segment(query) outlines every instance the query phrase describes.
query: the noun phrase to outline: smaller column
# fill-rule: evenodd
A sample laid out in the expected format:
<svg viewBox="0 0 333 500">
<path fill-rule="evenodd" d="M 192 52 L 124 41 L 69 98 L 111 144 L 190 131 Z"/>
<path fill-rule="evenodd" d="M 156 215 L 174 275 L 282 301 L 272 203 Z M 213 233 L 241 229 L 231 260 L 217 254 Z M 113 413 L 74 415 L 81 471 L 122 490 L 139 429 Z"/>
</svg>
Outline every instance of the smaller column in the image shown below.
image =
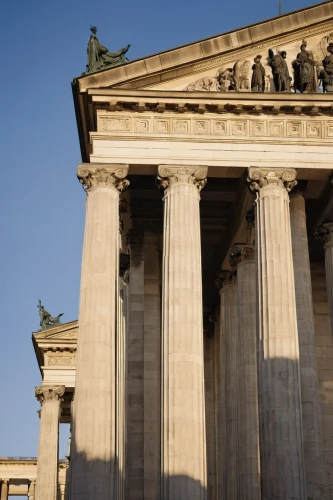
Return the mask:
<svg viewBox="0 0 333 500">
<path fill-rule="evenodd" d="M 236 427 L 237 408 L 236 357 L 238 326 L 237 290 L 235 273 L 223 270 L 217 281 L 217 285 L 221 287 L 220 294 L 220 367 L 221 378 L 220 380 L 219 409 L 219 428 L 221 452 L 220 451 L 219 477 L 218 482 L 220 486 L 219 491 L 220 497 L 229 500 L 236 500 L 237 496 L 236 472 L 237 466 Z"/>
<path fill-rule="evenodd" d="M 329 221 L 321 224 L 318 228 L 316 234 L 324 243 L 325 255 L 326 280 L 329 305 L 330 310 L 331 324 L 332 334 L 333 332 L 333 221 Z"/>
<path fill-rule="evenodd" d="M 34 479 L 35 480 L 30 480 L 29 488 L 28 493 L 28 499 L 31 500 L 35 500 L 35 492 L 36 480 Z"/>
<path fill-rule="evenodd" d="M 8 500 L 8 493 L 9 485 L 9 481 L 8 479 L 4 479 L 2 480 L 1 489 L 1 500 Z"/>
<path fill-rule="evenodd" d="M 261 500 L 260 471 L 259 430 L 258 401 L 257 358 L 258 343 L 256 314 L 257 300 L 255 264 L 255 250 L 254 245 L 237 245 L 232 249 L 231 259 L 237 267 L 238 324 L 238 330 L 239 336 L 236 348 L 236 375 L 238 401 L 237 422 L 237 488 L 239 500 Z"/>
<path fill-rule="evenodd" d="M 42 406 L 40 417 L 40 432 L 38 456 L 37 471 L 36 494 L 36 500 L 57 500 L 58 480 L 58 448 L 59 428 L 60 406 L 65 389 L 65 386 L 51 387 L 47 387 L 41 386 L 36 388 L 35 393 L 36 397 Z"/>
<path fill-rule="evenodd" d="M 60 484 L 59 487 L 60 499 L 58 500 L 65 500 L 65 484 Z"/>
</svg>

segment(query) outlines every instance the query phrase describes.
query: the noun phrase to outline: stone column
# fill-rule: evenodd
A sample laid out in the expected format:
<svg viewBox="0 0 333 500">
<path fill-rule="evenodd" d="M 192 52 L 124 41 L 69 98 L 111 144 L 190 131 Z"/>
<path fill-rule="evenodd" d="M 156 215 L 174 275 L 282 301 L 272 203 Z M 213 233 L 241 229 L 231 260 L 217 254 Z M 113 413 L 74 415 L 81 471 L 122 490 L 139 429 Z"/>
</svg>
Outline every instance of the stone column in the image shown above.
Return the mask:
<svg viewBox="0 0 333 500">
<path fill-rule="evenodd" d="M 322 427 L 315 344 L 315 331 L 313 311 L 311 274 L 310 267 L 304 198 L 299 192 L 290 196 L 290 214 L 293 258 L 296 302 L 300 358 L 300 369 L 304 448 L 304 455 L 307 485 L 308 498 L 327 499 L 327 482 L 324 467 L 322 448 Z"/>
<path fill-rule="evenodd" d="M 35 496 L 36 500 L 57 500 L 58 484 L 58 453 L 59 431 L 60 406 L 65 389 L 65 386 L 51 387 L 40 386 L 35 388 L 35 394 L 42 406 L 40 417 L 40 431 L 38 455 L 37 470 L 37 476 Z"/>
<path fill-rule="evenodd" d="M 59 492 L 60 496 L 59 500 L 65 500 L 65 484 L 60 484 L 59 487 Z"/>
<path fill-rule="evenodd" d="M 35 494 L 36 480 L 30 480 L 29 488 L 28 493 L 28 499 L 31 500 L 35 500 Z"/>
<path fill-rule="evenodd" d="M 165 189 L 164 200 L 164 234 L 163 257 L 162 312 L 162 462 L 161 495 L 163 500 L 186 500 L 190 499 L 203 500 L 207 498 L 204 386 L 203 322 L 202 299 L 201 247 L 200 241 L 199 192 L 206 182 L 207 168 L 172 166 L 160 166 L 158 170 L 160 186 Z"/>
<path fill-rule="evenodd" d="M 237 371 L 236 360 L 238 329 L 237 293 L 236 278 L 236 274 L 226 271 L 222 271 L 217 280 L 217 284 L 220 289 L 220 377 L 219 418 L 218 427 L 220 436 L 219 440 L 220 444 L 219 485 L 219 497 L 231 500 L 237 500 L 237 495 L 236 479 L 237 465 L 236 426 L 237 404 L 238 397 L 237 392 L 236 375 Z"/>
<path fill-rule="evenodd" d="M 127 426 L 126 439 L 127 443 L 126 454 L 126 500 L 144 500 L 144 415 L 145 411 L 144 402 L 144 303 L 145 296 L 144 291 L 144 229 L 134 220 L 134 227 L 129 231 L 128 242 L 130 247 L 131 265 L 129 273 L 128 298 L 129 309 L 128 314 L 128 329 L 126 350 L 127 364 L 126 397 L 126 420 Z"/>
<path fill-rule="evenodd" d="M 237 472 L 238 500 L 261 500 L 260 470 L 259 433 L 258 398 L 257 353 L 257 325 L 256 316 L 257 298 L 255 264 L 255 249 L 253 245 L 238 245 L 233 248 L 232 258 L 237 266 L 237 278 L 238 320 L 239 336 L 237 344 L 237 382 L 238 394 L 237 443 L 238 454 Z"/>
<path fill-rule="evenodd" d="M 332 335 L 333 333 L 333 221 L 328 221 L 330 222 L 325 222 L 320 225 L 317 231 L 317 235 L 321 238 L 324 244 L 325 254 L 325 261 L 326 279 L 328 298 L 330 311 L 331 323 Z"/>
<path fill-rule="evenodd" d="M 8 500 L 8 495 L 9 481 L 7 479 L 3 479 L 1 483 L 1 500 Z"/>
<path fill-rule="evenodd" d="M 122 165 L 84 164 L 79 166 L 77 174 L 87 193 L 86 217 L 82 265 L 79 320 L 80 330 L 78 345 L 74 413 L 71 448 L 71 462 L 70 499 L 75 500 L 114 500 L 117 480 L 116 425 L 124 425 L 124 422 L 116 423 L 116 345 L 119 257 L 119 194 L 129 183 L 125 179 L 129 167 Z"/>
<path fill-rule="evenodd" d="M 296 312 L 294 273 L 292 252 L 288 193 L 295 184 L 296 173 L 294 169 L 281 168 L 263 169 L 250 167 L 248 174 L 248 181 L 251 189 L 257 194 L 256 209 L 256 243 L 259 341 L 258 352 L 260 443 L 262 499 L 303 500 L 307 498 L 303 450 L 303 441 L 299 363 L 299 347 Z"/>
</svg>

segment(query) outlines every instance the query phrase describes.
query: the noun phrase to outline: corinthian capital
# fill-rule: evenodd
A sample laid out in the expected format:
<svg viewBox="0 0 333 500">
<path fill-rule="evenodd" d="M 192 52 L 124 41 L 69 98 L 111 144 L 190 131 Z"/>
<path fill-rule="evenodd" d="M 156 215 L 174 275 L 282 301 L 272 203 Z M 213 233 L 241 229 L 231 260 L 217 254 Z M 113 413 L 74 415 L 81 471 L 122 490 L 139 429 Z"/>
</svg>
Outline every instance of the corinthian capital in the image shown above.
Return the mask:
<svg viewBox="0 0 333 500">
<path fill-rule="evenodd" d="M 172 185 L 177 183 L 186 184 L 192 184 L 196 186 L 199 191 L 206 185 L 207 179 L 207 167 L 199 167 L 177 166 L 171 166 L 159 165 L 158 170 L 157 182 L 161 188 L 165 189 Z"/>
<path fill-rule="evenodd" d="M 128 173 L 128 165 L 118 164 L 111 165 L 105 164 L 79 164 L 77 171 L 77 176 L 85 191 L 88 191 L 97 187 L 112 187 L 116 189 L 120 192 L 122 192 L 129 186 L 129 181 L 125 179 Z"/>
<path fill-rule="evenodd" d="M 317 229 L 315 233 L 315 237 L 322 240 L 324 244 L 330 243 L 333 242 L 333 221 L 326 221 L 328 222 L 323 222 Z"/>
<path fill-rule="evenodd" d="M 224 287 L 229 286 L 235 286 L 236 284 L 236 273 L 232 271 L 222 270 L 217 275 L 215 280 L 215 284 L 220 292 Z"/>
<path fill-rule="evenodd" d="M 61 403 L 65 390 L 65 386 L 50 387 L 40 386 L 35 388 L 35 395 L 38 401 L 42 404 L 46 401 L 52 401 L 59 400 Z"/>
<path fill-rule="evenodd" d="M 296 170 L 289 168 L 271 168 L 273 169 L 254 167 L 249 167 L 247 181 L 250 190 L 254 192 L 258 191 L 262 188 L 269 186 L 275 186 L 286 189 L 288 193 L 295 187 L 297 183 L 296 178 Z"/>
<path fill-rule="evenodd" d="M 233 265 L 236 266 L 241 263 L 245 261 L 249 261 L 254 260 L 255 256 L 255 249 L 254 245 L 239 244 L 234 246 L 230 255 L 230 259 Z"/>
</svg>

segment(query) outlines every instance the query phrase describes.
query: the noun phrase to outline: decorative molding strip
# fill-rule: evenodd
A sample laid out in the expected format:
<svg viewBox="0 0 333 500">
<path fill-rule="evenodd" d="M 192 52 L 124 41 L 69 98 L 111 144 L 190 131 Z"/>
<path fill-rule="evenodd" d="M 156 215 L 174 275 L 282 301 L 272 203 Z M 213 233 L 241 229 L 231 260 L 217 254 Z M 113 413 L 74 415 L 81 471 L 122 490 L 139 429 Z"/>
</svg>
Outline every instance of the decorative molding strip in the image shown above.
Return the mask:
<svg viewBox="0 0 333 500">
<path fill-rule="evenodd" d="M 201 118 L 183 115 L 181 119 L 178 115 L 162 116 L 145 115 L 144 118 L 128 115 L 124 117 L 120 114 L 104 114 L 98 114 L 98 132 L 111 133 L 117 135 L 142 134 L 164 136 L 190 136 L 222 138 L 242 138 L 249 137 L 274 139 L 278 140 L 284 138 L 289 139 L 313 141 L 324 140 L 331 142 L 333 137 L 333 119 L 329 120 L 324 118 L 310 119 L 306 117 L 294 117 L 275 119 L 268 116 L 247 118 L 243 117 L 235 118 L 222 116 L 218 118 L 214 116 L 206 116 Z M 126 130 L 122 127 L 126 120 Z"/>
</svg>

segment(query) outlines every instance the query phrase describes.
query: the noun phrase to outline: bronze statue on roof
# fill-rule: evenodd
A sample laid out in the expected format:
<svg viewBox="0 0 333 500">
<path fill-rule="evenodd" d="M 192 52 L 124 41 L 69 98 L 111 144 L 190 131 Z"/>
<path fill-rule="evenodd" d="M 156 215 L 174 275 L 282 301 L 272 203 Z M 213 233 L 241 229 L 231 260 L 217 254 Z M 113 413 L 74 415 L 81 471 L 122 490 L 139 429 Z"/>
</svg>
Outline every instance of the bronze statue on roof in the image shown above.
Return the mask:
<svg viewBox="0 0 333 500">
<path fill-rule="evenodd" d="M 40 299 L 38 299 L 38 305 L 40 320 L 40 326 L 41 330 L 45 330 L 52 327 L 57 326 L 61 324 L 60 319 L 60 317 L 64 314 L 62 313 L 55 317 L 52 317 L 50 313 L 46 310 L 42 304 Z"/>
<path fill-rule="evenodd" d="M 129 44 L 124 48 L 121 49 L 116 52 L 109 52 L 107 48 L 102 45 L 99 41 L 97 37 L 97 29 L 94 25 L 90 29 L 91 33 L 87 48 L 87 56 L 88 60 L 87 62 L 86 73 L 92 73 L 106 68 L 115 66 L 123 64 L 129 61 L 125 56 L 130 46 Z"/>
</svg>

